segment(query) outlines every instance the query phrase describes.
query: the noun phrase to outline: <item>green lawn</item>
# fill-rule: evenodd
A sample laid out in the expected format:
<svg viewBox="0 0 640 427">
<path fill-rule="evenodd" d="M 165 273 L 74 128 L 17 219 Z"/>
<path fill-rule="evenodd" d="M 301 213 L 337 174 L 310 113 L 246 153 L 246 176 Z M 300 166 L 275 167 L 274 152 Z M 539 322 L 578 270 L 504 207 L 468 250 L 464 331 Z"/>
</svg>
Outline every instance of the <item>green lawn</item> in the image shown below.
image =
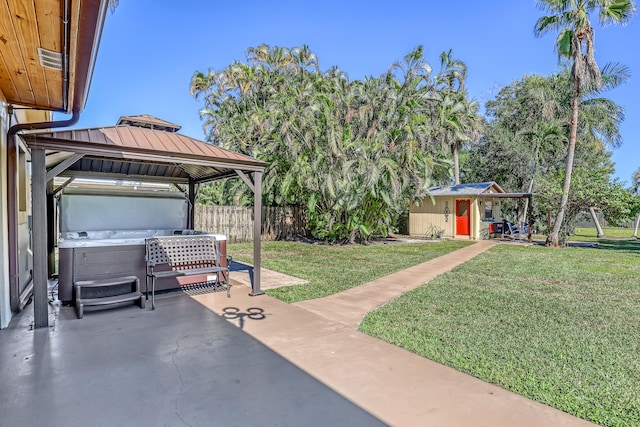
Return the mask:
<svg viewBox="0 0 640 427">
<path fill-rule="evenodd" d="M 601 240 L 608 240 L 612 239 L 616 240 L 625 239 L 631 239 L 634 230 L 630 228 L 612 227 L 603 227 L 603 231 L 605 234 L 605 238 L 597 238 L 597 231 L 595 227 L 592 228 L 576 227 L 574 234 L 568 237 L 568 242 L 598 242 Z M 533 241 L 545 243 L 546 235 L 542 234 L 533 234 L 532 237 Z"/>
<path fill-rule="evenodd" d="M 434 258 L 470 244 L 470 242 L 450 241 L 403 244 L 397 243 L 365 246 L 361 245 L 329 245 L 279 241 L 277 242 L 263 242 L 262 247 L 262 267 L 309 280 L 309 284 L 283 287 L 266 291 L 268 294 L 286 302 L 294 302 L 322 297 L 348 289 Z M 228 244 L 228 253 L 237 260 L 250 262 L 252 255 L 252 244 Z"/>
<path fill-rule="evenodd" d="M 574 248 L 552 249 L 537 245 L 529 246 L 500 245 L 375 311 L 366 316 L 361 326 L 362 331 L 423 356 L 596 423 L 611 426 L 640 426 L 640 241 L 601 240 L 598 248 Z"/>
<path fill-rule="evenodd" d="M 603 231 L 605 235 L 605 239 L 607 238 L 620 239 L 628 239 L 633 235 L 634 229 L 630 228 L 610 227 L 603 227 Z M 575 233 L 570 239 L 572 241 L 598 241 L 596 228 L 583 228 L 577 227 Z"/>
</svg>

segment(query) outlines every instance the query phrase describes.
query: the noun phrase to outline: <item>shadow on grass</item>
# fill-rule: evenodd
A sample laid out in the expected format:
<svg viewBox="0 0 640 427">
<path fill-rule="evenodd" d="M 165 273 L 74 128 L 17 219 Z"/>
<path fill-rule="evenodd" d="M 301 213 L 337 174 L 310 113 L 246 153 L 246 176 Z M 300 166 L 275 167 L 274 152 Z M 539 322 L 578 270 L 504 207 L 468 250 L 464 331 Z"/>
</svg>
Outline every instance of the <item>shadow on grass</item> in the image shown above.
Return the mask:
<svg viewBox="0 0 640 427">
<path fill-rule="evenodd" d="M 630 253 L 640 255 L 640 239 L 626 238 L 628 239 L 608 239 L 604 238 L 600 239 L 591 239 L 579 240 L 580 236 L 577 235 L 572 237 L 578 240 L 572 240 L 566 243 L 568 247 L 591 247 L 595 249 L 612 250 Z M 541 246 L 545 246 L 545 240 L 541 239 L 533 240 L 533 244 Z"/>
<path fill-rule="evenodd" d="M 636 239 L 614 240 L 604 239 L 600 239 L 598 243 L 598 249 L 622 251 L 632 253 L 640 254 L 640 240 Z"/>
</svg>

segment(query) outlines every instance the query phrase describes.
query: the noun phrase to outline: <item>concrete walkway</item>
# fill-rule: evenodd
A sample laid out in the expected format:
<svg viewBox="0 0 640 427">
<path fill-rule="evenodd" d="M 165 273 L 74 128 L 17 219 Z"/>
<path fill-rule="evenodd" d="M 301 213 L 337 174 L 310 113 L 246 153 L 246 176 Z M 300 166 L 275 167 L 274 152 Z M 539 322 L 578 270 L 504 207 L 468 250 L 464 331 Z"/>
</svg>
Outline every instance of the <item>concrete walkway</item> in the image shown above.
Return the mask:
<svg viewBox="0 0 640 427">
<path fill-rule="evenodd" d="M 264 268 L 261 268 L 261 290 L 265 290 L 272 289 L 284 286 L 299 285 L 309 283 L 307 280 L 292 276 L 272 270 Z M 251 281 L 247 270 L 243 270 L 241 271 L 233 271 L 230 275 L 230 281 L 232 285 L 244 285 L 251 288 Z"/>
<path fill-rule="evenodd" d="M 405 293 L 418 287 L 495 246 L 496 242 L 488 240 L 481 240 L 471 245 L 423 263 L 333 295 L 322 298 L 295 303 L 294 305 L 324 317 L 341 323 L 356 330 L 365 315 L 369 312 L 383 305 Z"/>
<path fill-rule="evenodd" d="M 528 399 L 361 333 L 355 330 L 362 316 L 372 309 L 458 265 L 493 246 L 495 243 L 482 241 L 463 249 L 331 297 L 290 305 L 268 296 L 250 297 L 241 286 L 234 286 L 230 300 L 220 293 L 194 296 L 193 298 L 264 344 L 292 363 L 379 419 L 393 426 L 517 426 L 523 427 L 566 426 L 587 426 L 592 424 L 547 406 Z"/>
</svg>

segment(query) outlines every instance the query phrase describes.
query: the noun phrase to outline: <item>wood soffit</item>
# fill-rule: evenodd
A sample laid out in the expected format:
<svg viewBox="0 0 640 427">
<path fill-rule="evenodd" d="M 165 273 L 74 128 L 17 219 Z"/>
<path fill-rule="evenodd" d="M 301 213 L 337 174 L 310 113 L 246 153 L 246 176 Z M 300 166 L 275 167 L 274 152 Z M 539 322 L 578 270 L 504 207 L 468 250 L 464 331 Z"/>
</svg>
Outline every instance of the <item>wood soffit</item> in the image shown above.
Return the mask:
<svg viewBox="0 0 640 427">
<path fill-rule="evenodd" d="M 69 112 L 82 109 L 89 85 L 99 37 L 100 37 L 107 4 L 106 0 L 81 0 L 69 1 L 69 24 L 68 41 L 64 41 L 64 2 L 60 0 L 6 0 L 0 2 L 0 88 L 8 103 L 22 106 Z M 66 47 L 69 60 L 68 75 L 69 85 L 65 88 L 63 70 L 41 65 L 39 48 L 61 55 L 60 62 L 64 57 Z"/>
</svg>

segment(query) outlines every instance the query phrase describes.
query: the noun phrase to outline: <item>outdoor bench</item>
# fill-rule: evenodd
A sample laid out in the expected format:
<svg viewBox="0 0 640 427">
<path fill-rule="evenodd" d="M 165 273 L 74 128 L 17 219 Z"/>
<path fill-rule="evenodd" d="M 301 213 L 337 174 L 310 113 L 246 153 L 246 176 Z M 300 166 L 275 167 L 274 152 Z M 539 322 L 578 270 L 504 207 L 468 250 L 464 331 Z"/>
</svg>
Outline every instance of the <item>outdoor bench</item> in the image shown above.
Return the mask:
<svg viewBox="0 0 640 427">
<path fill-rule="evenodd" d="M 190 276 L 215 274 L 215 279 L 211 280 L 207 277 L 206 282 L 212 282 L 222 289 L 227 291 L 227 296 L 230 298 L 229 269 L 221 264 L 219 248 L 214 236 L 198 235 L 194 236 L 174 236 L 150 238 L 145 240 L 145 257 L 147 268 L 145 290 L 148 298 L 149 281 L 151 284 L 152 310 L 155 309 L 155 284 L 157 279 L 164 278 L 173 278 L 183 276 Z"/>
<path fill-rule="evenodd" d="M 233 260 L 232 256 L 227 256 L 227 265 L 229 268 L 230 272 L 239 271 L 247 271 L 249 276 L 251 287 L 253 290 L 254 284 L 254 267 L 249 264 Z"/>
</svg>

